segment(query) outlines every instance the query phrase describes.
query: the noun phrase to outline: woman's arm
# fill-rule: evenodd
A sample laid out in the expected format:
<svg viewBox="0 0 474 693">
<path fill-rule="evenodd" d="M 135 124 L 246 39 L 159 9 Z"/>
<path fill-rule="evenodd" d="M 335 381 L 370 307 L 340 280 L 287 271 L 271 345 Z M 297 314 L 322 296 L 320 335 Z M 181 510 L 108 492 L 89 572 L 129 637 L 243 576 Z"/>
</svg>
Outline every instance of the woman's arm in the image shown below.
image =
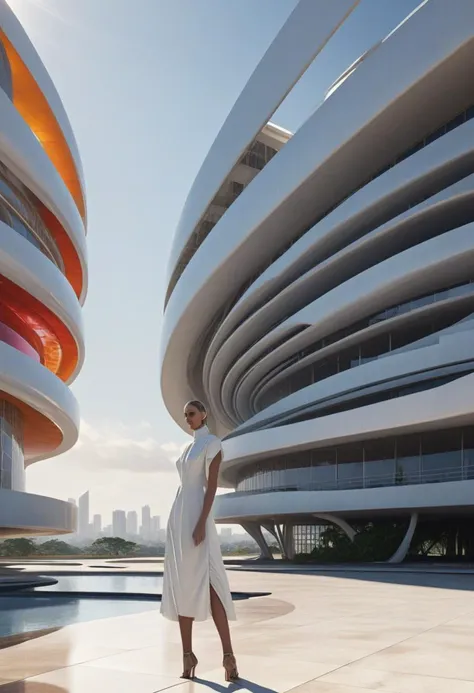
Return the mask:
<svg viewBox="0 0 474 693">
<path fill-rule="evenodd" d="M 205 539 L 205 528 L 206 522 L 212 508 L 217 489 L 218 481 L 219 469 L 222 457 L 222 453 L 220 451 L 213 459 L 210 465 L 208 475 L 207 488 L 205 494 L 202 511 L 193 534 L 193 539 L 196 546 L 197 546 Z"/>
</svg>

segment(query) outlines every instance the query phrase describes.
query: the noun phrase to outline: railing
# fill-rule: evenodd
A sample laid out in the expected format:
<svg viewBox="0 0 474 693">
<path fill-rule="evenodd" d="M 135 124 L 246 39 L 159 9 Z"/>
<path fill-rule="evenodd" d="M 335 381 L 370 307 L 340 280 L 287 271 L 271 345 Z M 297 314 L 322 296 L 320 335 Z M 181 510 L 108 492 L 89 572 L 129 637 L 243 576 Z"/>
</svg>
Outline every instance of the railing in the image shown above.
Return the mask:
<svg viewBox="0 0 474 693">
<path fill-rule="evenodd" d="M 300 491 L 330 491 L 377 488 L 435 483 L 441 483 L 457 481 L 474 480 L 474 466 L 465 466 L 457 468 L 448 467 L 439 469 L 435 471 L 427 471 L 421 470 L 410 472 L 397 471 L 386 475 L 367 475 L 344 479 L 340 478 L 329 481 L 311 481 L 307 483 L 274 485 L 270 488 L 266 487 L 248 490 L 241 490 L 225 495 L 240 496 L 265 493 Z"/>
</svg>

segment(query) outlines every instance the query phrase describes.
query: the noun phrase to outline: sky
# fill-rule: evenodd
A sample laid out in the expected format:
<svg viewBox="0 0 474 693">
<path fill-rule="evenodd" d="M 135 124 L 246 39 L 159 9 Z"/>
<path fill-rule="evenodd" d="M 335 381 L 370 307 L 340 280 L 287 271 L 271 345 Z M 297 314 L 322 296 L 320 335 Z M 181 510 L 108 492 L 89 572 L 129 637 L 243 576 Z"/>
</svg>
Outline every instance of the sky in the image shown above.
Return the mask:
<svg viewBox="0 0 474 693">
<path fill-rule="evenodd" d="M 27 473 L 27 491 L 66 499 L 91 490 L 91 513 L 102 513 L 107 523 L 113 509 L 136 510 L 149 503 L 153 513 L 167 518 L 178 482 L 174 462 L 188 435 L 169 417 L 160 394 L 159 349 L 167 260 L 174 231 L 191 184 L 220 127 L 247 80 L 298 0 L 56 0 L 8 0 L 30 37 L 53 80 L 69 116 L 79 148 L 85 173 L 88 214 L 89 292 L 83 313 L 86 331 L 86 362 L 72 388 L 81 408 L 82 423 L 79 442 L 72 452 L 31 466 Z M 391 30 L 418 4 L 420 0 L 363 0 L 293 90 L 271 120 L 294 132 L 317 108 L 330 84 L 362 53 Z"/>
</svg>

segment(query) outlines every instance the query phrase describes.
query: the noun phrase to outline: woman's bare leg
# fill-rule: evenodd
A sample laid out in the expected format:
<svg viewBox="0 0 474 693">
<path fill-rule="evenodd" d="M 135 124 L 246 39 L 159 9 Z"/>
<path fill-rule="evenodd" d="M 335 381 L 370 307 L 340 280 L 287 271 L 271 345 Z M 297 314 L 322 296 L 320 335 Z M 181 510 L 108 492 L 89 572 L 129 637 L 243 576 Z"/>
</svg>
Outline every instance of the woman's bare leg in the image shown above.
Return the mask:
<svg viewBox="0 0 474 693">
<path fill-rule="evenodd" d="M 192 652 L 192 636 L 193 618 L 179 616 L 179 624 L 183 650 L 183 654 Z"/>
<path fill-rule="evenodd" d="M 211 611 L 213 619 L 221 641 L 224 654 L 232 653 L 233 651 L 227 614 L 220 599 L 212 586 L 210 586 L 210 591 Z"/>
</svg>

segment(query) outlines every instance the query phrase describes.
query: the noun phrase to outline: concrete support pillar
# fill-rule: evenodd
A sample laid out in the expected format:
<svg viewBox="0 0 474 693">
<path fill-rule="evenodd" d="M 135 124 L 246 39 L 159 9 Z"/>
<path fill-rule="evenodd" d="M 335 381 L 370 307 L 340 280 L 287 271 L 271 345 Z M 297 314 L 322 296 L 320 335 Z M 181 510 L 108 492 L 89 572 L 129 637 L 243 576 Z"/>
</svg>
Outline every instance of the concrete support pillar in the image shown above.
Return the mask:
<svg viewBox="0 0 474 693">
<path fill-rule="evenodd" d="M 262 532 L 261 527 L 257 522 L 245 522 L 241 524 L 241 525 L 244 530 L 255 540 L 260 550 L 260 557 L 267 559 L 273 559 L 273 555 L 267 543 L 266 542 Z"/>
<path fill-rule="evenodd" d="M 278 544 L 278 538 L 275 526 L 275 524 L 270 522 L 265 522 L 260 526 L 272 535 L 277 542 Z"/>
<path fill-rule="evenodd" d="M 286 549 L 285 540 L 282 530 L 282 529 L 281 525 L 276 524 L 275 527 L 276 534 L 281 553 L 283 559 L 287 559 L 288 557 Z"/>
<path fill-rule="evenodd" d="M 324 513 L 314 514 L 314 517 L 324 520 L 339 527 L 343 532 L 347 535 L 351 542 L 354 542 L 356 531 L 343 519 L 333 515 Z"/>
<path fill-rule="evenodd" d="M 388 561 L 390 563 L 401 563 L 405 558 L 407 554 L 417 526 L 418 518 L 418 514 L 414 512 L 411 516 L 409 525 L 406 533 L 399 547 Z"/>
<path fill-rule="evenodd" d="M 295 554 L 294 547 L 293 522 L 286 522 L 284 526 L 283 533 L 283 537 L 285 549 L 286 556 L 289 560 L 293 560 Z"/>
</svg>

